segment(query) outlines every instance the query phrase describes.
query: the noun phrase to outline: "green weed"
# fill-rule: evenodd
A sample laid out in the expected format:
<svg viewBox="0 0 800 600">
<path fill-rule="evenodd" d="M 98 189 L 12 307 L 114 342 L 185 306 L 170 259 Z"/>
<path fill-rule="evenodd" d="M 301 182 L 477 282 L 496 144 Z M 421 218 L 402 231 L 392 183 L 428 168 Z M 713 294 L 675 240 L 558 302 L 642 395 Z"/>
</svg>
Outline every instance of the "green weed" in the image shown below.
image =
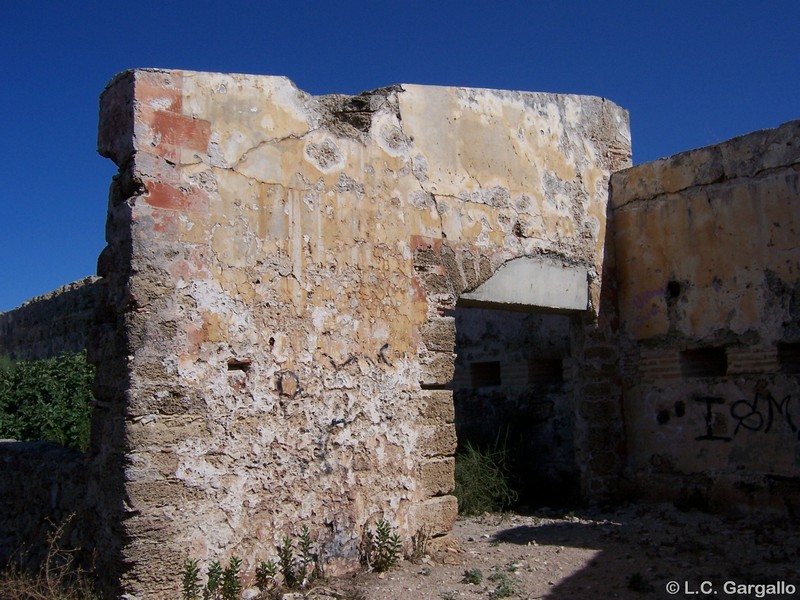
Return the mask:
<svg viewBox="0 0 800 600">
<path fill-rule="evenodd" d="M 364 536 L 364 544 L 362 550 L 362 558 L 367 567 L 379 572 L 384 572 L 395 566 L 401 557 L 402 545 L 399 534 L 388 522 L 382 519 L 376 525 L 375 533 L 366 529 Z"/>
<path fill-rule="evenodd" d="M 518 495 L 508 484 L 508 454 L 505 444 L 496 443 L 491 447 L 482 450 L 468 441 L 463 449 L 458 452 L 455 458 L 455 489 L 454 493 L 458 500 L 459 513 L 465 515 L 474 515 L 502 510 L 517 500 Z"/>
<path fill-rule="evenodd" d="M 483 579 L 483 575 L 480 569 L 474 568 L 465 571 L 463 576 L 462 582 L 473 585 L 479 585 Z"/>
</svg>

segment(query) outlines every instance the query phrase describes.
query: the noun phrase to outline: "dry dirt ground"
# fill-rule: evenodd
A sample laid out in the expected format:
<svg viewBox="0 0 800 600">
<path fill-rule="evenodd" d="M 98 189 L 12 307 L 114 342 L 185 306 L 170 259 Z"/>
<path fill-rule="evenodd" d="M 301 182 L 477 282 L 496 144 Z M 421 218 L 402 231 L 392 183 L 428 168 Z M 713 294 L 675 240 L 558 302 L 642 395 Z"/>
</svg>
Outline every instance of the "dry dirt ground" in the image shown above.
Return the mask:
<svg viewBox="0 0 800 600">
<path fill-rule="evenodd" d="M 675 598 L 800 598 L 800 537 L 797 524 L 772 516 L 756 515 L 735 519 L 695 511 L 681 512 L 671 505 L 630 505 L 608 512 L 582 510 L 566 513 L 545 509 L 528 516 L 507 514 L 458 519 L 453 533 L 456 543 L 450 548 L 416 562 L 404 561 L 388 573 L 362 573 L 345 578 L 329 580 L 316 591 L 293 598 L 364 600 L 475 600 L 507 597 L 524 599 Z M 777 588 L 741 587 L 780 582 Z M 668 594 L 667 585 L 677 586 L 677 593 Z"/>
</svg>

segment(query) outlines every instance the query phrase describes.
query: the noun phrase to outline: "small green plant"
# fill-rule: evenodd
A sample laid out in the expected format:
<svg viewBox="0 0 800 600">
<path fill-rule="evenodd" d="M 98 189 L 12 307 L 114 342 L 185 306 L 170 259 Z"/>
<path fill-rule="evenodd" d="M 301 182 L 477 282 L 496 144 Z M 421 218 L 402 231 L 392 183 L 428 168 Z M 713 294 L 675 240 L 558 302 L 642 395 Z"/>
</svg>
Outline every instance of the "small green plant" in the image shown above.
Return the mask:
<svg viewBox="0 0 800 600">
<path fill-rule="evenodd" d="M 297 576 L 295 571 L 294 552 L 291 538 L 287 535 L 284 535 L 281 546 L 277 547 L 280 569 L 283 576 L 284 586 L 291 589 L 297 586 Z"/>
<path fill-rule="evenodd" d="M 230 559 L 228 564 L 224 569 L 219 561 L 212 561 L 207 571 L 207 581 L 204 587 L 200 585 L 200 571 L 197 560 L 188 558 L 184 561 L 182 585 L 182 600 L 199 600 L 201 592 L 203 600 L 240 600 L 242 589 L 240 574 L 242 560 L 235 556 Z"/>
<path fill-rule="evenodd" d="M 276 591 L 281 587 L 277 582 L 279 572 L 282 577 L 283 588 L 289 589 L 304 588 L 316 578 L 321 568 L 316 561 L 317 557 L 313 550 L 311 536 L 307 526 L 303 526 L 298 537 L 297 550 L 289 534 L 283 536 L 281 545 L 277 546 L 278 561 L 261 561 L 255 569 L 255 584 L 264 597 Z M 241 572 L 242 560 L 234 555 L 224 569 L 217 559 L 208 566 L 206 584 L 201 589 L 198 564 L 196 560 L 186 559 L 183 569 L 183 593 L 182 600 L 199 600 L 201 590 L 203 600 L 238 600 L 242 594 Z"/>
<path fill-rule="evenodd" d="M 375 532 L 365 531 L 364 546 L 362 550 L 363 561 L 367 567 L 379 572 L 385 572 L 397 564 L 401 556 L 402 546 L 400 536 L 385 519 L 381 519 L 376 525 Z"/>
<path fill-rule="evenodd" d="M 301 585 L 305 585 L 310 579 L 313 572 L 315 559 L 311 546 L 310 534 L 307 526 L 303 524 L 299 538 L 299 564 L 297 570 L 297 578 Z"/>
<path fill-rule="evenodd" d="M 256 567 L 256 587 L 263 593 L 274 587 L 278 571 L 278 565 L 273 561 L 263 561 Z"/>
<path fill-rule="evenodd" d="M 502 510 L 517 500 L 518 495 L 508 484 L 508 454 L 505 443 L 496 442 L 492 447 L 481 449 L 468 441 L 462 450 L 457 453 L 455 459 L 455 489 L 454 493 L 458 500 L 459 513 L 465 515 L 474 515 Z"/>
<path fill-rule="evenodd" d="M 513 596 L 517 591 L 517 583 L 504 573 L 497 571 L 488 578 L 496 584 L 495 589 L 490 593 L 489 598 L 493 600 L 500 598 L 505 598 Z"/>
<path fill-rule="evenodd" d="M 222 600 L 237 600 L 241 593 L 242 588 L 239 574 L 242 562 L 238 557 L 232 556 L 228 565 L 224 570 L 222 576 L 222 583 L 221 590 Z"/>
<path fill-rule="evenodd" d="M 479 585 L 483 580 L 483 575 L 480 569 L 474 568 L 464 571 L 464 577 L 461 582 L 473 585 Z"/>
<path fill-rule="evenodd" d="M 305 587 L 316 578 L 316 556 L 313 551 L 308 527 L 304 525 L 298 537 L 298 556 L 295 558 L 295 549 L 291 537 L 287 535 L 283 537 L 281 545 L 277 547 L 278 559 L 278 567 L 283 577 L 284 585 L 291 590 L 300 587 Z"/>
<path fill-rule="evenodd" d="M 221 583 L 223 569 L 220 562 L 215 560 L 210 565 L 207 571 L 207 582 L 203 592 L 203 600 L 217 600 L 218 596 L 217 594 Z"/>
<path fill-rule="evenodd" d="M 182 600 L 199 600 L 202 588 L 199 575 L 200 571 L 197 560 L 188 558 L 184 562 L 183 570 L 182 591 Z"/>
</svg>

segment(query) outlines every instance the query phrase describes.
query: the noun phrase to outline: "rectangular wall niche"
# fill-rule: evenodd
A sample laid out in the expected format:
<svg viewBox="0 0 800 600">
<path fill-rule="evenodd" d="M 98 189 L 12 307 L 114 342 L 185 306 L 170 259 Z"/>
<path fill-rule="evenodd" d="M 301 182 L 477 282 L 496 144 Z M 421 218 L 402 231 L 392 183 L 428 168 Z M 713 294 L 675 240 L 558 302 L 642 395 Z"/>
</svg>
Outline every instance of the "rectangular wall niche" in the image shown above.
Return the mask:
<svg viewBox="0 0 800 600">
<path fill-rule="evenodd" d="M 781 372 L 789 374 L 800 374 L 800 343 L 778 343 L 778 359 Z"/>
<path fill-rule="evenodd" d="M 681 351 L 680 356 L 680 361 L 681 373 L 683 377 L 691 378 L 710 377 L 718 377 L 725 376 L 727 372 L 727 357 L 725 347 L 704 347 Z"/>
</svg>

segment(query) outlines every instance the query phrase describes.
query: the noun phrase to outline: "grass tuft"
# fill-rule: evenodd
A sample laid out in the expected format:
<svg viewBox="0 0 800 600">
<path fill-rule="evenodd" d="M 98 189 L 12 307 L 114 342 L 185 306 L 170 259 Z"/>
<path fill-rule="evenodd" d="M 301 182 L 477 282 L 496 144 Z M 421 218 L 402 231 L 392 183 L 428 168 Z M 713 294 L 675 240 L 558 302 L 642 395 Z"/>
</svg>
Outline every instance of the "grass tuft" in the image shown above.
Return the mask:
<svg viewBox="0 0 800 600">
<path fill-rule="evenodd" d="M 457 453 L 455 459 L 455 489 L 454 493 L 458 500 L 458 512 L 463 515 L 477 515 L 486 512 L 495 512 L 503 510 L 515 502 L 518 497 L 517 492 L 511 488 L 508 482 L 508 453 L 504 444 L 495 443 L 492 447 L 482 450 L 468 441 L 462 450 Z"/>
</svg>

